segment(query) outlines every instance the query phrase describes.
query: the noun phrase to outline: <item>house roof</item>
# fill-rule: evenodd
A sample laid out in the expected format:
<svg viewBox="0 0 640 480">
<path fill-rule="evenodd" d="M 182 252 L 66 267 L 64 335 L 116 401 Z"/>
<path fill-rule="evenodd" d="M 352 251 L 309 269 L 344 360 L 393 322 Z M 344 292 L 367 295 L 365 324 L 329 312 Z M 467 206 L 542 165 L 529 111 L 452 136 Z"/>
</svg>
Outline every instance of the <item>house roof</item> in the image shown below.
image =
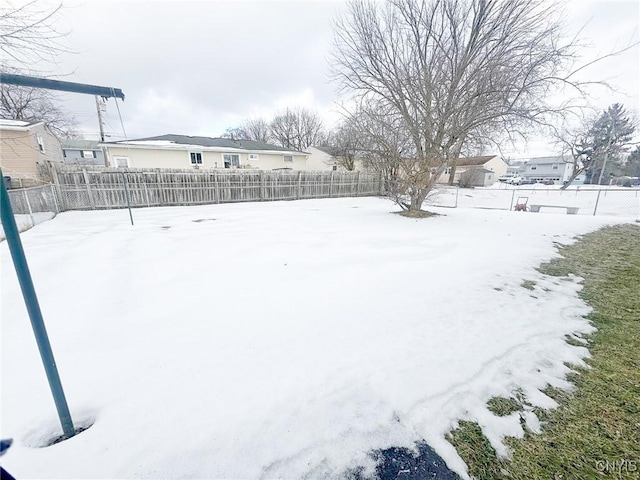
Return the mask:
<svg viewBox="0 0 640 480">
<path fill-rule="evenodd" d="M 536 164 L 534 165 L 551 164 L 564 163 L 563 157 L 559 156 L 550 156 L 548 157 L 537 157 L 529 159 L 526 163 L 529 165 Z"/>
<path fill-rule="evenodd" d="M 467 157 L 459 158 L 457 162 L 457 166 L 480 166 L 485 164 L 492 159 L 496 157 L 496 155 L 491 155 L 487 156 Z"/>
<path fill-rule="evenodd" d="M 65 149 L 92 150 L 97 150 L 99 149 L 98 145 L 100 143 L 97 141 L 77 139 L 65 139 L 61 141 L 62 145 L 62 148 Z"/>
<path fill-rule="evenodd" d="M 313 147 L 322 152 L 332 156 L 336 156 L 337 152 L 337 148 L 335 147 L 324 145 L 325 146 L 320 146 L 314 145 Z"/>
<path fill-rule="evenodd" d="M 228 148 L 251 151 L 267 151 L 288 152 L 305 153 L 263 142 L 248 140 L 235 140 L 227 138 L 219 138 L 170 134 L 124 141 L 108 142 L 104 142 L 104 145 L 131 145 L 164 147 L 174 145 L 194 146 L 220 148 Z"/>
<path fill-rule="evenodd" d="M 45 122 L 40 121 L 17 120 L 15 119 L 0 119 L 0 128 L 11 130 L 27 130 L 31 127 Z"/>
</svg>

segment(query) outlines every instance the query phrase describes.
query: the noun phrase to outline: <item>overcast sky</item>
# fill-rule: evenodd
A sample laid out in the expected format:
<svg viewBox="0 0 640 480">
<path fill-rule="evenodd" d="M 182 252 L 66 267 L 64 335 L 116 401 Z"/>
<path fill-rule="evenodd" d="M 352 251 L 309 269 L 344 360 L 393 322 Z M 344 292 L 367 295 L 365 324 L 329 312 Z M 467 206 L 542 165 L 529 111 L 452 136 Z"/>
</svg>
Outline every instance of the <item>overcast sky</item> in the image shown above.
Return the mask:
<svg viewBox="0 0 640 480">
<path fill-rule="evenodd" d="M 341 1 L 153 1 L 123 1 L 65 0 L 65 10 L 56 22 L 70 34 L 62 41 L 74 54 L 63 56 L 53 70 L 62 73 L 73 72 L 65 80 L 122 88 L 127 100 L 119 103 L 127 136 L 132 138 L 173 133 L 191 135 L 218 136 L 228 127 L 237 126 L 245 117 L 269 116 L 288 106 L 303 106 L 317 109 L 329 125 L 338 118 L 337 92 L 328 75 L 332 38 L 332 23 L 346 8 Z M 591 46 L 583 51 L 586 61 L 639 40 L 640 4 L 637 0 L 570 0 L 567 6 L 568 34 L 575 34 L 583 26 L 582 39 Z M 608 80 L 621 91 L 614 94 L 603 89 L 594 90 L 594 104 L 603 109 L 615 101 L 622 102 L 629 110 L 640 111 L 640 49 L 636 47 L 623 55 L 583 71 L 583 79 Z M 88 96 L 61 94 L 66 106 L 77 118 L 86 137 L 96 139 L 98 130 L 94 99 Z M 123 137 L 114 99 L 107 103 L 107 132 L 115 140 Z M 530 154 L 552 153 L 541 142 L 533 141 L 528 146 Z"/>
</svg>

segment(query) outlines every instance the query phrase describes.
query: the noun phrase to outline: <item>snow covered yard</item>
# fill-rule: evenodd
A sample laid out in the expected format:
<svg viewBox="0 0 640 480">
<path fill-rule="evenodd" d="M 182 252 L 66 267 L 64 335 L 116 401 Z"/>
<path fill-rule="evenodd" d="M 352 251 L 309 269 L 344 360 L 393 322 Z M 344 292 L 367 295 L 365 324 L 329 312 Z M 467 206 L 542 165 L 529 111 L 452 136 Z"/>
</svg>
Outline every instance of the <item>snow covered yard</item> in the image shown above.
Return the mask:
<svg viewBox="0 0 640 480">
<path fill-rule="evenodd" d="M 23 232 L 37 225 L 46 221 L 50 220 L 55 217 L 55 212 L 35 212 L 31 215 L 23 214 L 16 214 L 14 215 L 18 229 L 18 231 Z M 0 241 L 5 239 L 5 235 L 1 223 L 0 226 Z"/>
<path fill-rule="evenodd" d="M 130 226 L 127 211 L 66 212 L 22 235 L 62 380 L 76 425 L 95 423 L 82 434 L 51 447 L 37 448 L 61 431 L 5 242 L 0 245 L 2 268 L 2 435 L 16 440 L 3 462 L 15 478 L 290 478 L 336 476 L 360 465 L 373 469 L 369 451 L 425 440 L 462 476 L 465 466 L 443 436 L 461 419 L 477 420 L 497 448 L 503 434 L 522 435 L 518 414 L 496 418 L 485 408 L 487 399 L 521 388 L 534 405 L 554 405 L 538 390 L 548 383 L 566 387 L 564 362 L 579 363 L 588 351 L 565 343 L 564 335 L 591 331 L 576 280 L 543 276 L 534 267 L 556 255 L 554 242 L 567 243 L 578 235 L 621 220 L 610 217 L 555 215 L 525 215 L 518 212 L 432 208 L 444 215 L 419 221 L 389 214 L 395 207 L 385 199 L 355 198 L 251 204 L 234 204 L 133 210 L 136 226 Z M 528 424 L 537 427 L 533 413 Z"/>
</svg>

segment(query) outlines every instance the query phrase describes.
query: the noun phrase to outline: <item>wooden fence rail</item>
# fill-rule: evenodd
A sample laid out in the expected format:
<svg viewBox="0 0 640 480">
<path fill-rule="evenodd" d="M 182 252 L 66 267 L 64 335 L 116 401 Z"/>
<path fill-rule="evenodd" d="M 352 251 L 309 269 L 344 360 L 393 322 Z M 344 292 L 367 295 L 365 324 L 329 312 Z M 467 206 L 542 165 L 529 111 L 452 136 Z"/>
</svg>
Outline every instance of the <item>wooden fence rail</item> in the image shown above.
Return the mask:
<svg viewBox="0 0 640 480">
<path fill-rule="evenodd" d="M 72 210 L 122 208 L 126 206 L 125 181 L 132 206 L 165 206 L 304 199 L 318 198 L 380 195 L 382 183 L 379 175 L 361 172 L 324 172 L 302 171 L 210 170 L 126 169 L 87 167 L 59 166 L 53 172 L 60 210 Z"/>
</svg>

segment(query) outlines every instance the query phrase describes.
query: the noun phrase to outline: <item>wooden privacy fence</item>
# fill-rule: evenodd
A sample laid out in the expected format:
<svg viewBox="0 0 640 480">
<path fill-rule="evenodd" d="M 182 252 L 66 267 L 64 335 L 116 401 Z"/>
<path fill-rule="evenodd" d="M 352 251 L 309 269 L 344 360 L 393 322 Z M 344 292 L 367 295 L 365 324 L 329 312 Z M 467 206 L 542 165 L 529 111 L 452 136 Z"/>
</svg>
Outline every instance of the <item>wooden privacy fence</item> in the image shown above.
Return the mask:
<svg viewBox="0 0 640 480">
<path fill-rule="evenodd" d="M 121 169 L 98 167 L 82 167 L 58 166 L 53 172 L 60 210 L 123 208 L 127 205 L 125 189 L 126 185 L 132 206 L 166 206 L 242 202 L 287 200 L 338 197 L 379 195 L 381 191 L 380 175 L 360 172 L 342 172 L 226 170 Z"/>
</svg>

